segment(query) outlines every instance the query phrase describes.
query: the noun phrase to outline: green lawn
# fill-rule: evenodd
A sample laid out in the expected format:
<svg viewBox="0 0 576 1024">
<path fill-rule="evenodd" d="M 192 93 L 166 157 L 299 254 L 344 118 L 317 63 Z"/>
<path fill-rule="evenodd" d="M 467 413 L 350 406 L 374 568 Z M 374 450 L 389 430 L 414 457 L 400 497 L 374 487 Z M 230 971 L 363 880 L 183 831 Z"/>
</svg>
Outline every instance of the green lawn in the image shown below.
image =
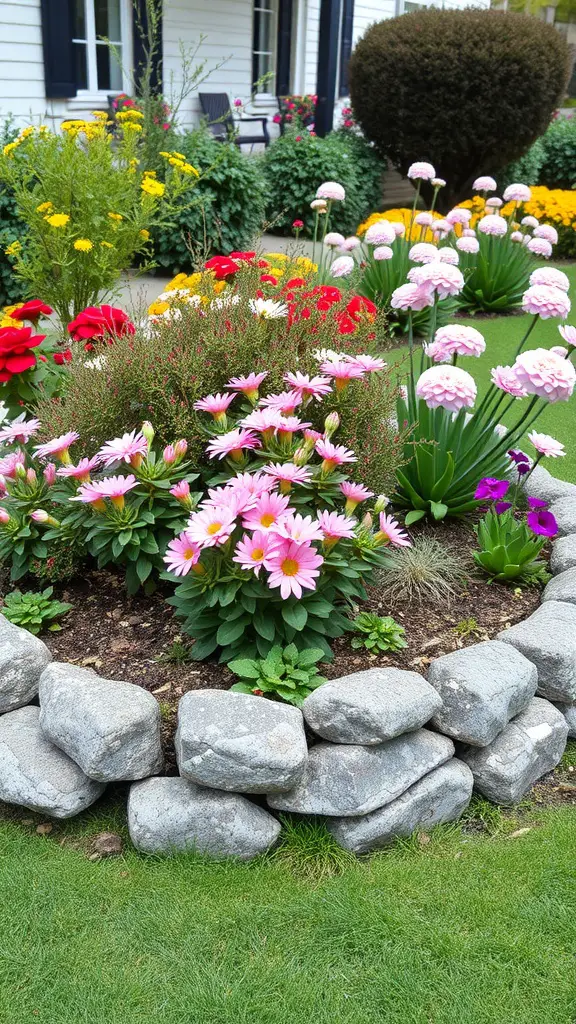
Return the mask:
<svg viewBox="0 0 576 1024">
<path fill-rule="evenodd" d="M 91 863 L 83 851 L 60 845 L 59 836 L 39 837 L 28 827 L 4 821 L 0 831 L 0 1016 L 2 1024 L 36 1021 L 52 1024 L 284 1024 L 573 1024 L 576 1013 L 574 954 L 576 939 L 576 864 L 574 858 L 575 812 L 564 810 L 539 813 L 527 834 L 465 837 L 457 827 L 438 828 L 427 846 L 411 841 L 363 862 L 344 862 L 341 873 L 318 882 L 295 870 L 289 860 L 264 858 L 250 865 L 214 864 L 189 855 L 173 859 L 145 859 L 129 849 L 123 858 Z"/>
<path fill-rule="evenodd" d="M 490 382 L 490 371 L 493 366 L 511 364 L 520 341 L 533 318 L 527 315 L 493 318 L 472 318 L 465 321 L 480 330 L 487 342 L 486 352 L 478 359 L 461 360 L 459 364 L 471 372 L 477 381 L 481 396 Z M 576 394 L 571 401 L 558 403 L 548 406 L 533 429 L 550 434 L 565 444 L 567 456 L 553 460 L 544 460 L 543 465 L 558 477 L 576 482 Z M 558 330 L 559 319 L 539 321 L 529 339 L 527 348 L 550 347 L 564 344 Z M 576 263 L 558 265 L 560 269 L 568 275 L 571 281 L 570 296 L 573 310 L 567 322 L 576 324 Z M 527 439 L 524 448 L 530 454 L 535 454 Z"/>
</svg>

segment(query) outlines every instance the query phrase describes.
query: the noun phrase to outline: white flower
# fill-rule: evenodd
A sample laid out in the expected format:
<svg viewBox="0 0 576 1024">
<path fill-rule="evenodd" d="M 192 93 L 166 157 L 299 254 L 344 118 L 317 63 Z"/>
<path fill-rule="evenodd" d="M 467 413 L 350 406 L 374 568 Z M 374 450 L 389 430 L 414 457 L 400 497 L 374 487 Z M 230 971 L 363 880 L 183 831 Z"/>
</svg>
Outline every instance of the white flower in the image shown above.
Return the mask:
<svg viewBox="0 0 576 1024">
<path fill-rule="evenodd" d="M 288 307 L 285 303 L 269 300 L 257 298 L 258 299 L 249 299 L 249 306 L 252 312 L 257 316 L 263 319 L 272 319 L 288 316 Z"/>
<path fill-rule="evenodd" d="M 341 256 L 335 259 L 330 268 L 331 276 L 336 278 L 349 276 L 354 269 L 355 263 L 353 258 L 349 256 Z"/>
<path fill-rule="evenodd" d="M 394 255 L 393 249 L 390 246 L 382 245 L 374 248 L 372 255 L 374 259 L 378 261 L 385 260 L 393 259 Z"/>
<path fill-rule="evenodd" d="M 388 245 L 394 242 L 396 237 L 396 233 L 391 223 L 384 219 L 371 225 L 367 230 L 365 236 L 365 240 L 368 244 L 375 245 L 379 245 L 383 244 Z"/>
<path fill-rule="evenodd" d="M 480 176 L 473 182 L 473 190 L 478 191 L 492 191 L 496 190 L 497 186 L 495 179 L 489 176 Z"/>
<path fill-rule="evenodd" d="M 528 202 L 531 197 L 531 189 L 527 186 L 521 183 L 513 183 L 506 188 L 503 194 L 504 201 L 507 202 L 511 201 L 520 202 Z"/>
<path fill-rule="evenodd" d="M 337 232 L 328 232 L 324 238 L 324 244 L 329 247 L 339 247 L 346 241 L 343 235 Z"/>
<path fill-rule="evenodd" d="M 430 181 L 436 177 L 436 171 L 432 164 L 422 161 L 417 161 L 410 165 L 407 174 L 408 178 L 415 180 L 419 180 Z"/>
<path fill-rule="evenodd" d="M 345 189 L 341 184 L 331 181 L 327 181 L 319 186 L 316 193 L 316 199 L 343 201 L 345 200 Z"/>
<path fill-rule="evenodd" d="M 310 204 L 311 209 L 321 211 L 326 211 L 326 200 L 322 199 L 314 199 Z"/>
</svg>

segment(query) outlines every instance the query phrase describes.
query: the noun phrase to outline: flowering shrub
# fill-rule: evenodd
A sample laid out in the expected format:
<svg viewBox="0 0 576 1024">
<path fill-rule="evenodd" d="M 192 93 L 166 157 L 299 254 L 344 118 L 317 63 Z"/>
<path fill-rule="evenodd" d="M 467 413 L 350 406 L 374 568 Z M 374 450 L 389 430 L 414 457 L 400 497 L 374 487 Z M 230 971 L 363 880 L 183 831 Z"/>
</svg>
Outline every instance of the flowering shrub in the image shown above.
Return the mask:
<svg viewBox="0 0 576 1024">
<path fill-rule="evenodd" d="M 279 112 L 273 116 L 273 122 L 279 125 L 282 133 L 287 125 L 301 129 L 314 128 L 315 107 L 317 100 L 317 95 L 289 95 L 279 97 Z"/>
<path fill-rule="evenodd" d="M 38 320 L 53 313 L 50 307 L 36 299 L 25 303 L 19 303 L 5 308 L 4 315 L 0 320 L 0 395 L 9 415 L 15 416 L 22 412 L 22 407 L 32 404 L 39 399 L 41 393 L 51 397 L 59 390 L 62 377 L 62 367 L 67 361 L 64 355 L 46 335 L 37 333 Z"/>
<path fill-rule="evenodd" d="M 264 261 L 249 253 L 233 253 L 231 257 L 212 258 L 202 273 L 178 276 L 151 306 L 148 321 L 133 334 L 118 336 L 100 357 L 97 371 L 91 360 L 73 359 L 65 393 L 59 401 L 42 400 L 37 408 L 44 438 L 77 430 L 86 456 L 109 438 L 134 429 L 143 418 L 153 417 L 159 439 L 166 444 L 175 436 L 185 437 L 189 444 L 189 456 L 196 468 L 204 465 L 205 432 L 195 404 L 206 393 L 222 393 L 229 378 L 266 370 L 270 387 L 284 389 L 283 374 L 296 365 L 302 373 L 313 373 L 317 364 L 312 353 L 317 349 L 334 349 L 350 356 L 383 341 L 385 326 L 372 305 L 358 296 L 345 296 L 337 286 L 314 284 L 315 265 L 301 256 L 293 260 L 282 254 L 268 254 Z M 393 481 L 401 440 L 392 422 L 395 394 L 391 371 L 357 378 L 351 388 L 337 396 L 341 439 L 347 446 L 358 448 L 358 477 L 374 490 L 385 490 Z M 317 413 L 313 426 L 322 426 Z"/>
<path fill-rule="evenodd" d="M 111 564 L 124 566 L 128 592 L 133 593 L 162 566 L 162 556 L 174 529 L 182 525 L 194 499 L 189 485 L 196 477 L 185 460 L 187 446 L 184 439 L 166 447 L 161 455 L 152 447 L 154 434 L 150 425 L 107 443 L 94 456 L 72 463 L 69 450 L 78 439 L 78 433 L 70 432 L 35 447 L 32 456 L 23 447 L 38 430 L 38 420 L 18 420 L 0 431 L 0 441 L 14 446 L 0 460 L 3 495 L 0 506 L 0 561 L 12 563 L 11 579 L 15 580 L 35 570 L 35 561 L 46 562 L 58 550 L 67 547 L 95 558 L 99 567 Z M 130 470 L 127 474 L 117 471 L 124 466 Z"/>
<path fill-rule="evenodd" d="M 329 396 L 337 400 L 357 378 L 382 372 L 382 361 L 369 356 L 341 358 L 331 353 L 321 360 L 318 373 L 312 376 L 299 371 L 285 374 L 286 392 L 261 397 L 260 391 L 266 372 L 229 380 L 226 393 L 207 396 L 196 403 L 198 409 L 212 418 L 205 429 L 213 436 L 207 447 L 208 455 L 226 469 L 214 474 L 207 496 L 193 512 L 183 533 L 169 545 L 165 558 L 170 578 L 186 576 L 171 599 L 186 631 L 196 639 L 192 656 L 199 660 L 220 649 L 220 661 L 267 656 L 272 648 L 294 643 L 298 649 L 319 648 L 331 659 L 328 638 L 340 636 L 349 626 L 346 607 L 365 596 L 363 587 L 375 568 L 385 564 L 385 545 L 410 543 L 394 519 L 384 513 L 385 500 L 379 500 L 360 521 L 355 510 L 374 496 L 365 486 L 347 480 L 348 469 L 357 461 L 353 451 L 331 440 L 340 423 L 334 410 L 326 416 L 322 433 L 311 428 L 313 409 Z"/>
<path fill-rule="evenodd" d="M 61 134 L 51 133 L 45 126 L 25 128 L 15 140 L 5 145 L 0 160 L 0 180 L 12 189 L 18 213 L 24 223 L 22 236 L 7 247 L 17 277 L 55 309 L 64 325 L 87 305 L 95 304 L 103 292 L 112 293 L 121 271 L 129 266 L 137 253 L 149 255 L 150 226 L 169 220 L 171 206 L 195 184 L 199 171 L 174 154 L 166 153 L 168 168 L 166 183 L 158 181 L 154 173 L 139 169 L 139 140 L 142 129 L 137 110 L 127 111 L 119 127 L 120 137 L 115 147 L 107 130 L 106 114 L 95 112 L 95 121 L 63 121 Z"/>
</svg>

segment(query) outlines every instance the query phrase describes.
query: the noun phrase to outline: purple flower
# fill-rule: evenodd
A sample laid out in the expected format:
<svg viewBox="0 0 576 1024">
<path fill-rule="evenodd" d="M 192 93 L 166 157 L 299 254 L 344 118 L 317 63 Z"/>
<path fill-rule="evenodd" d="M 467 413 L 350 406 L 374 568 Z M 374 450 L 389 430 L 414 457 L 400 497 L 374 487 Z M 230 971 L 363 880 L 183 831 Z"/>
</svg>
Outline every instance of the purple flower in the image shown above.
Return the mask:
<svg viewBox="0 0 576 1024">
<path fill-rule="evenodd" d="M 482 478 L 479 483 L 474 494 L 475 499 L 485 501 L 497 501 L 503 498 L 510 486 L 510 482 L 506 480 L 499 480 L 495 478 Z"/>
<path fill-rule="evenodd" d="M 508 454 L 512 461 L 515 463 L 517 471 L 520 475 L 524 475 L 530 471 L 530 461 L 527 455 L 523 452 L 519 450 L 509 450 Z"/>
<path fill-rule="evenodd" d="M 504 501 L 497 501 L 494 506 L 495 510 L 498 515 L 502 514 L 512 507 L 512 503 Z"/>
<path fill-rule="evenodd" d="M 527 501 L 530 510 L 535 511 L 539 509 L 547 508 L 549 503 L 544 500 L 532 497 L 528 497 Z"/>
<path fill-rule="evenodd" d="M 553 537 L 558 533 L 558 528 L 556 520 L 553 514 L 547 510 L 541 508 L 537 510 L 528 512 L 527 517 L 527 524 L 533 533 L 546 537 Z"/>
</svg>

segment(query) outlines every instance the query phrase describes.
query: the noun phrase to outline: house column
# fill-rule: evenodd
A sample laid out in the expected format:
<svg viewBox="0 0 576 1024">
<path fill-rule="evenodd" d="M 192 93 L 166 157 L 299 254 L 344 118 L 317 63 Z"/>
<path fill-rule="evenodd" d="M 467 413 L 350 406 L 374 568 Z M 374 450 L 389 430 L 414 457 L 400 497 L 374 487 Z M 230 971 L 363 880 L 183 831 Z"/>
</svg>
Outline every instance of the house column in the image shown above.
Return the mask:
<svg viewBox="0 0 576 1024">
<path fill-rule="evenodd" d="M 330 132 L 333 126 L 334 110 L 336 95 L 336 79 L 338 63 L 338 50 L 340 30 L 341 10 L 341 0 L 321 0 L 320 13 L 317 76 L 317 101 L 315 119 L 315 130 L 318 135 L 323 137 Z"/>
</svg>

